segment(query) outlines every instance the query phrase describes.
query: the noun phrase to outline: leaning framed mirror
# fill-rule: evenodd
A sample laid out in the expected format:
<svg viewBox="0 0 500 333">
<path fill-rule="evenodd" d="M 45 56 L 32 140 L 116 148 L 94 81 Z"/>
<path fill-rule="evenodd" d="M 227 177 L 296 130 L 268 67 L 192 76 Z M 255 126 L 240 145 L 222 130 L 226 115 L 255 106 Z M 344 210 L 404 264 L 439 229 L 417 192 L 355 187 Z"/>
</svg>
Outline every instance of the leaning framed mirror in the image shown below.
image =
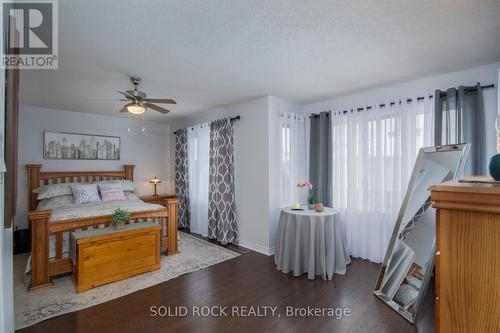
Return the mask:
<svg viewBox="0 0 500 333">
<path fill-rule="evenodd" d="M 430 193 L 427 189 L 432 185 L 455 179 L 461 176 L 468 156 L 469 144 L 457 144 L 433 147 L 421 148 L 418 154 L 405 196 L 401 206 L 393 232 L 378 278 L 374 294 L 409 321 L 415 323 L 428 287 L 429 281 L 433 273 L 435 252 L 435 211 L 431 204 Z"/>
</svg>

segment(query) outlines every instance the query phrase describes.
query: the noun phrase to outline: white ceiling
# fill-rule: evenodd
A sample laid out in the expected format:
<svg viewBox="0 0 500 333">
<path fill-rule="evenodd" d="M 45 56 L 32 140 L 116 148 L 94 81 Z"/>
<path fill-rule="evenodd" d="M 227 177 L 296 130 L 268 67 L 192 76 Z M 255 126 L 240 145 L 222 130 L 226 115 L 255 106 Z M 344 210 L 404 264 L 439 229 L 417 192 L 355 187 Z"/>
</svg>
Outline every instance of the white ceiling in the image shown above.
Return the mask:
<svg viewBox="0 0 500 333">
<path fill-rule="evenodd" d="M 59 70 L 24 70 L 21 79 L 21 103 L 67 110 L 115 115 L 121 106 L 121 102 L 89 101 L 85 97 L 115 97 L 114 89 L 130 89 L 129 74 L 140 75 L 144 80 L 143 89 L 152 97 L 171 97 L 178 101 L 167 116 L 149 110 L 145 118 L 157 121 L 167 121 L 206 109 L 235 103 L 264 95 L 276 95 L 304 103 L 316 101 L 383 84 L 387 84 L 435 73 L 446 72 L 500 60 L 500 1 L 443 0 L 339 1 L 297 0 L 124 0 L 120 1 L 102 0 L 59 1 Z"/>
</svg>

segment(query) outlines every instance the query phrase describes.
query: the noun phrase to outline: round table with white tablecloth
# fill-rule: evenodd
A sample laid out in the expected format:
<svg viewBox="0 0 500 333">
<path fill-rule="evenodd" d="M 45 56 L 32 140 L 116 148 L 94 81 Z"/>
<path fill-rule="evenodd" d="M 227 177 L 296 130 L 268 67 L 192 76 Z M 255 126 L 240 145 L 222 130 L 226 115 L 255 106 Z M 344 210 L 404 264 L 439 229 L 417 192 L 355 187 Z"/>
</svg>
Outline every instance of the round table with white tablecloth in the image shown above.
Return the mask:
<svg viewBox="0 0 500 333">
<path fill-rule="evenodd" d="M 346 274 L 346 265 L 351 262 L 342 235 L 340 220 L 338 211 L 332 208 L 327 208 L 319 214 L 313 210 L 293 210 L 287 207 L 281 211 L 277 234 L 274 260 L 278 270 L 298 276 L 307 273 L 310 280 L 315 279 L 316 275 L 321 275 L 324 280 L 331 280 L 334 274 Z"/>
</svg>

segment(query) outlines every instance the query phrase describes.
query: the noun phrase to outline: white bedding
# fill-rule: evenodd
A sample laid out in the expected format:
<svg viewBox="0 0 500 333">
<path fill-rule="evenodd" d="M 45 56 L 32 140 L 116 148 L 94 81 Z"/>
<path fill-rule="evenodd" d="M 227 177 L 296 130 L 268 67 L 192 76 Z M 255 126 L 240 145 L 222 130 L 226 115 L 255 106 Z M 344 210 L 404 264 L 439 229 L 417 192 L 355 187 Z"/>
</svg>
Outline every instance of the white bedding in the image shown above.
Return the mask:
<svg viewBox="0 0 500 333">
<path fill-rule="evenodd" d="M 64 198 L 57 200 L 48 199 L 42 200 L 36 210 L 45 210 L 49 209 L 54 210 L 49 220 L 52 222 L 76 218 L 109 215 L 113 214 L 114 210 L 118 208 L 121 208 L 130 212 L 153 210 L 164 208 L 163 206 L 155 204 L 149 204 L 144 202 L 132 193 L 126 193 L 127 200 L 123 201 L 115 201 L 84 204 L 76 204 L 69 200 L 64 200 Z"/>
</svg>

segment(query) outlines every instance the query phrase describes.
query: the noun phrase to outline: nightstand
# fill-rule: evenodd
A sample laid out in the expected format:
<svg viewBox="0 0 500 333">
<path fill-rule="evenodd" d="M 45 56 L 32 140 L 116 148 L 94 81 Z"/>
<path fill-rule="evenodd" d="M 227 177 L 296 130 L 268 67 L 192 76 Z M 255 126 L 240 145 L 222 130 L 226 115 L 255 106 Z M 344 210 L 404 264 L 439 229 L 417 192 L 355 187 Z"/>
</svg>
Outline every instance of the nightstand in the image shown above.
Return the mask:
<svg viewBox="0 0 500 333">
<path fill-rule="evenodd" d="M 147 203 L 153 204 L 157 204 L 162 205 L 166 207 L 167 206 L 165 200 L 168 199 L 176 198 L 175 195 L 165 194 L 160 194 L 156 196 L 152 195 L 147 195 L 139 196 L 139 198 L 143 201 Z"/>
</svg>

